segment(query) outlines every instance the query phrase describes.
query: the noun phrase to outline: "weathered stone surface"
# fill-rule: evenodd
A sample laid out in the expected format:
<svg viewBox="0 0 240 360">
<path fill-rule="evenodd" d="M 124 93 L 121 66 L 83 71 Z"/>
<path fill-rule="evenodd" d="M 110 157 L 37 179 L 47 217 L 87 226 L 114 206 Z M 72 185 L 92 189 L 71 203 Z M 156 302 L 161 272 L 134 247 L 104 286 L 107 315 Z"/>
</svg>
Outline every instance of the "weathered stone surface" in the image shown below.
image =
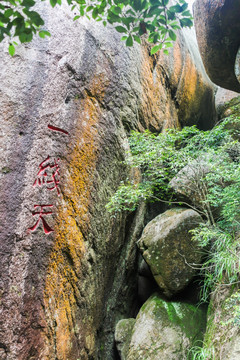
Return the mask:
<svg viewBox="0 0 240 360">
<path fill-rule="evenodd" d="M 195 228 L 202 220 L 201 216 L 194 210 L 183 208 L 176 208 L 168 210 L 154 219 L 144 228 L 143 233 L 138 243 L 140 249 L 145 260 L 148 264 L 157 283 L 165 295 L 169 297 L 183 289 L 192 279 L 196 272 L 192 264 L 199 264 L 201 260 L 201 253 L 196 243 L 192 241 L 189 231 Z"/>
<path fill-rule="evenodd" d="M 129 171 L 121 163 L 125 156 L 129 128 L 159 130 L 170 126 L 197 123 L 201 126 L 210 126 L 213 119 L 213 99 L 212 86 L 199 68 L 201 63 L 198 56 L 198 66 L 194 64 L 196 58 L 182 36 L 167 60 L 163 55 L 149 56 L 148 48 L 137 46 L 128 50 L 120 40 L 120 35 L 87 20 L 72 22 L 73 15 L 64 6 L 54 9 L 40 1 L 47 28 L 52 32 L 52 37 L 44 41 L 37 39 L 30 44 L 18 48 L 14 57 L 9 57 L 6 43 L 1 44 L 1 55 L 0 59 L 1 77 L 0 101 L 1 113 L 2 149 L 0 161 L 1 176 L 0 231 L 1 260 L 0 271 L 1 310 L 0 323 L 0 358 L 4 360 L 24 360 L 32 358 L 44 360 L 109 359 L 113 357 L 113 330 L 117 318 L 132 316 L 137 283 L 135 240 L 139 238 L 143 226 L 144 208 L 136 216 L 126 219 L 126 214 L 112 219 L 105 209 L 105 204 L 116 189 L 119 183 L 129 175 Z M 39 165 L 49 157 L 48 180 L 53 180 L 50 172 L 50 165 L 56 170 L 54 158 L 60 168 L 58 187 L 51 191 L 47 189 L 53 187 L 54 183 L 33 185 L 40 169 Z M 47 208 L 50 213 L 42 216 L 53 231 L 45 234 L 43 220 L 39 219 L 40 206 L 34 209 L 34 205 L 53 205 Z M 66 132 L 57 131 L 57 127 Z"/>
<path fill-rule="evenodd" d="M 240 8 L 240 0 L 216 0 L 212 1 L 208 0 L 196 0 L 194 4 L 194 18 L 198 42 L 200 51 L 206 71 L 213 82 L 222 87 L 233 91 L 240 92 L 240 84 L 237 78 L 237 65 L 235 65 L 238 50 L 240 46 L 240 24 L 239 20 Z"/>
<path fill-rule="evenodd" d="M 130 342 L 128 354 L 126 358 L 128 360 L 182 360 L 187 358 L 187 354 L 189 349 L 197 340 L 201 340 L 205 325 L 205 321 L 206 317 L 204 311 L 192 305 L 188 304 L 173 302 L 166 302 L 160 298 L 157 294 L 153 294 L 142 307 L 136 319 L 135 325 L 133 326 L 131 342 Z"/>
<path fill-rule="evenodd" d="M 136 322 L 136 319 L 131 318 L 133 319 L 123 319 L 118 322 L 115 331 L 115 340 L 116 344 L 121 360 L 126 360 L 128 355 L 129 347 L 131 340 L 133 328 Z"/>
<path fill-rule="evenodd" d="M 210 165 L 206 161 L 206 159 L 197 159 L 197 160 L 186 166 L 178 172 L 178 174 L 170 181 L 169 185 L 172 190 L 176 193 L 179 199 L 185 201 L 187 204 L 192 205 L 199 209 L 203 210 L 203 202 L 205 199 L 204 191 L 206 190 L 202 186 L 201 181 L 210 171 Z"/>
<path fill-rule="evenodd" d="M 207 320 L 207 327 L 204 339 L 204 351 L 209 354 L 209 358 L 214 355 L 214 358 L 219 359 L 234 360 L 240 358 L 240 335 L 239 331 L 240 319 L 240 293 L 239 289 L 232 290 L 228 287 L 222 287 L 216 291 L 210 302 Z"/>
</svg>

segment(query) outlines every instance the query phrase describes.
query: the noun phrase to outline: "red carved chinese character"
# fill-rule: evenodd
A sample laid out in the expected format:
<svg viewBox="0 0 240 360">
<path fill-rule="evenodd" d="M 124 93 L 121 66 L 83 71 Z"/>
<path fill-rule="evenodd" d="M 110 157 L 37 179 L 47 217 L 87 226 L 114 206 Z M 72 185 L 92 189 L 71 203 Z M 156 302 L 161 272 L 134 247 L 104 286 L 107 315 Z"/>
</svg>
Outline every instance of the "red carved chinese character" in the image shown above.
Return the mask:
<svg viewBox="0 0 240 360">
<path fill-rule="evenodd" d="M 52 211 L 44 211 L 44 208 L 49 207 L 53 207 L 53 205 L 34 205 L 34 208 L 40 207 L 40 211 L 33 211 L 32 214 L 34 216 L 39 215 L 39 217 L 37 221 L 34 226 L 30 227 L 31 228 L 27 229 L 32 231 L 36 230 L 40 222 L 41 221 L 42 221 L 43 229 L 46 235 L 54 231 L 47 223 L 43 216 L 47 215 L 52 214 Z"/>
<path fill-rule="evenodd" d="M 59 166 L 57 162 L 60 159 L 54 159 L 53 163 L 50 162 L 50 156 L 48 156 L 39 166 L 40 169 L 37 175 L 37 177 L 33 184 L 33 187 L 37 185 L 41 186 L 46 184 L 46 186 L 48 190 L 52 190 L 56 189 L 59 196 L 60 192 L 59 187 L 58 188 L 59 182 Z"/>
<path fill-rule="evenodd" d="M 51 130 L 56 131 L 63 133 L 67 135 L 69 135 L 69 133 L 65 130 L 61 128 L 56 127 L 50 124 L 48 124 L 48 128 Z"/>
</svg>

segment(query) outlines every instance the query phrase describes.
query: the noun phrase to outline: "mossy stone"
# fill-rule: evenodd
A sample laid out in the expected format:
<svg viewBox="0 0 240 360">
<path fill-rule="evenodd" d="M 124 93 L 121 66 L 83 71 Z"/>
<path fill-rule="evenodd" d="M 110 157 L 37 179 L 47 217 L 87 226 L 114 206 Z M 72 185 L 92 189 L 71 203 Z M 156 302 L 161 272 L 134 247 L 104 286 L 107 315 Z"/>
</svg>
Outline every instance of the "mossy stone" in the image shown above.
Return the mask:
<svg viewBox="0 0 240 360">
<path fill-rule="evenodd" d="M 189 349 L 195 344 L 203 339 L 203 333 L 205 329 L 206 321 L 206 317 L 205 310 L 190 304 L 177 302 L 166 302 L 156 293 L 150 297 L 142 307 L 136 319 L 132 332 L 132 336 L 126 360 L 181 360 L 186 359 Z"/>
</svg>

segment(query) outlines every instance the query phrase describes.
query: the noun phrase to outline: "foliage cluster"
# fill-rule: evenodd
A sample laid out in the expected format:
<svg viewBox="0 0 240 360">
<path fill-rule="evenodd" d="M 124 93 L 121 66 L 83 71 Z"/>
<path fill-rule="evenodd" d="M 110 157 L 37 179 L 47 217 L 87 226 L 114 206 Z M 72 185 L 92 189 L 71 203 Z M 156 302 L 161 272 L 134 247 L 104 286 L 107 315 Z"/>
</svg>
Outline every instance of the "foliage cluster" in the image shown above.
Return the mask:
<svg viewBox="0 0 240 360">
<path fill-rule="evenodd" d="M 188 357 L 189 360 L 215 360 L 215 354 L 214 347 L 208 347 L 194 346 L 189 350 Z"/>
<path fill-rule="evenodd" d="M 167 202 L 170 206 L 173 203 L 181 204 L 168 183 L 184 168 L 191 169 L 199 168 L 201 163 L 209 170 L 202 173 L 200 177 L 193 180 L 196 191 L 200 200 L 198 203 L 190 202 L 184 203 L 199 212 L 205 221 L 193 231 L 193 238 L 197 240 L 205 255 L 205 260 L 201 270 L 204 277 L 202 292 L 202 297 L 205 301 L 210 293 L 219 285 L 239 283 L 240 263 L 240 243 L 239 239 L 240 231 L 240 198 L 239 194 L 240 184 L 240 144 L 232 138 L 231 130 L 226 130 L 226 127 L 231 128 L 230 124 L 234 120 L 236 127 L 236 121 L 240 125 L 240 119 L 227 118 L 210 131 L 201 131 L 194 127 L 186 127 L 181 131 L 171 129 L 157 135 L 148 132 L 142 133 L 133 132 L 130 138 L 131 151 L 126 161 L 128 165 L 138 169 L 141 173 L 141 180 L 137 183 L 129 180 L 121 185 L 106 207 L 113 213 L 117 211 L 128 210 L 133 211 L 142 200 Z"/>
<path fill-rule="evenodd" d="M 123 34 L 122 40 L 125 41 L 127 46 L 132 46 L 134 41 L 141 43 L 141 35 L 148 34 L 148 42 L 155 44 L 151 51 L 152 54 L 163 48 L 165 53 L 168 53 L 167 48 L 172 47 L 173 43 L 176 39 L 176 31 L 181 28 L 193 26 L 192 17 L 185 0 L 174 0 L 172 3 L 167 0 L 66 0 L 73 11 L 78 11 L 78 15 L 73 18 L 76 20 L 84 16 L 103 23 L 104 27 L 108 23 L 113 25 L 118 32 Z M 9 50 L 10 54 L 14 56 L 16 42 L 14 38 L 18 39 L 22 43 L 31 41 L 34 34 L 38 33 L 41 39 L 51 34 L 42 28 L 44 21 L 40 14 L 35 10 L 36 0 L 0 0 L 0 42 L 6 37 L 10 38 Z M 62 4 L 62 0 L 49 0 L 52 7 Z"/>
</svg>

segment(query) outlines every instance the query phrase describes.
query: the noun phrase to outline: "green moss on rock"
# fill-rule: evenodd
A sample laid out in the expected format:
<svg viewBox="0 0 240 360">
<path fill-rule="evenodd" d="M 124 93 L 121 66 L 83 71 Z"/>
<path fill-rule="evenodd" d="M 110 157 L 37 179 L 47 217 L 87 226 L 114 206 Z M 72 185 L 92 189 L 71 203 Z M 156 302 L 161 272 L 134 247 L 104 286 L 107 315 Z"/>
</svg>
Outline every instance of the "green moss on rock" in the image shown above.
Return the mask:
<svg viewBox="0 0 240 360">
<path fill-rule="evenodd" d="M 132 334 L 127 357 L 121 357 L 121 359 L 134 360 L 181 360 L 186 359 L 189 350 L 198 340 L 202 340 L 205 327 L 206 314 L 203 309 L 198 308 L 190 304 L 175 302 L 167 302 L 161 299 L 157 293 L 152 295 L 142 307 L 138 315 L 132 330 Z"/>
<path fill-rule="evenodd" d="M 222 290 L 222 292 L 216 292 L 215 296 L 211 300 L 208 311 L 207 328 L 204 339 L 204 348 L 206 351 L 213 348 L 214 349 L 215 359 L 234 360 L 239 359 L 240 349 L 240 290 L 232 290 L 227 288 Z"/>
</svg>

